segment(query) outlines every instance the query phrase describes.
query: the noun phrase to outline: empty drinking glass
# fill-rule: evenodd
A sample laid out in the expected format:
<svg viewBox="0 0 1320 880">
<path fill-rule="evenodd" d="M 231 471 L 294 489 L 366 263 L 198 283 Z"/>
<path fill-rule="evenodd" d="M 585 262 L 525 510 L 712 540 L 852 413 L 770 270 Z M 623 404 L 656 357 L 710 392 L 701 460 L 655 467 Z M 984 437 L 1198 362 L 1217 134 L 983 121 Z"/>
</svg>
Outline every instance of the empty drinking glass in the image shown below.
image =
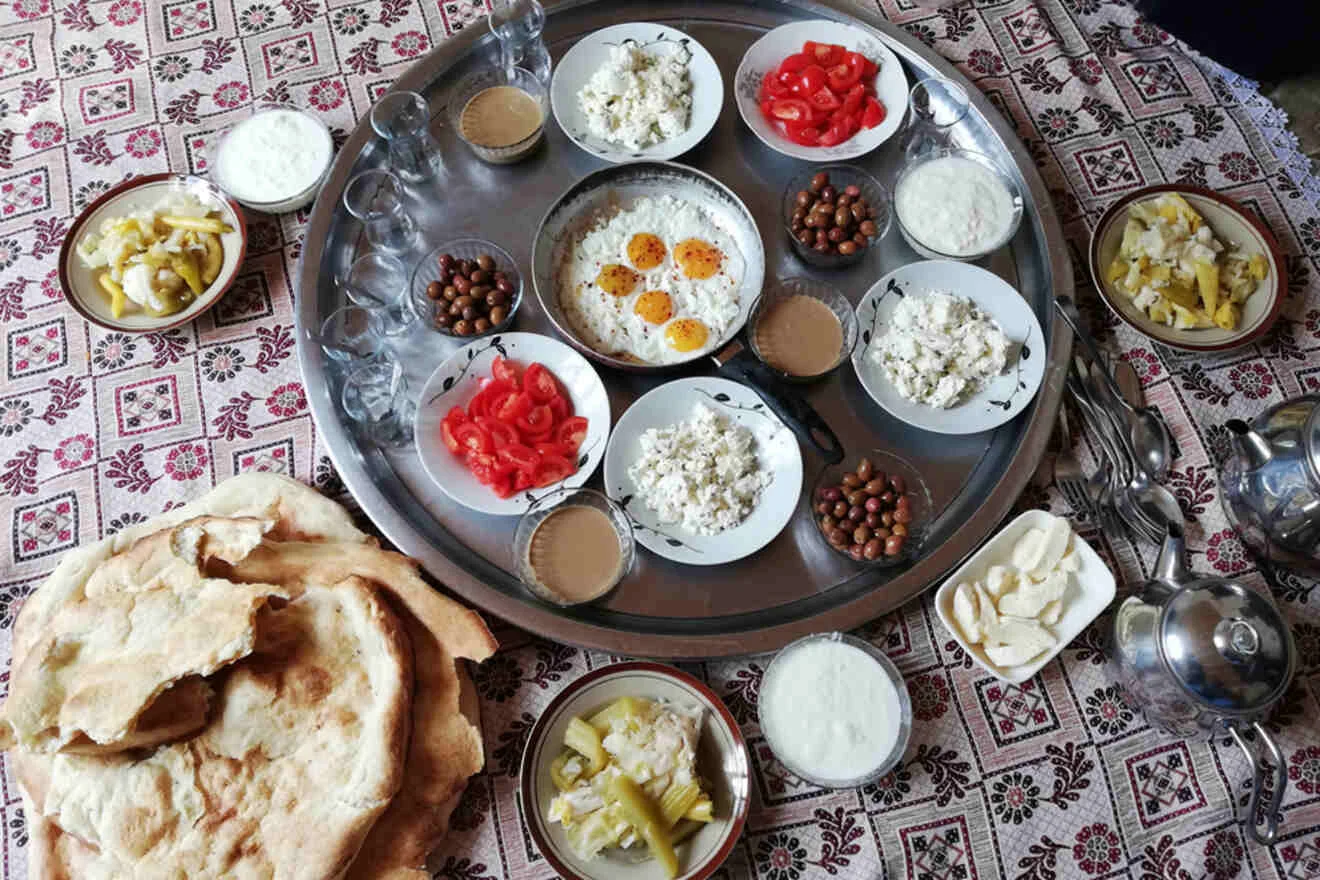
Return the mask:
<svg viewBox="0 0 1320 880">
<path fill-rule="evenodd" d="M 410 444 L 413 438 L 413 423 L 416 407 L 408 395 L 408 384 L 399 365 L 395 363 L 377 362 L 360 365 L 353 369 L 345 379 L 342 395 L 342 404 L 346 414 L 360 427 L 369 439 L 383 447 L 398 447 Z"/>
<path fill-rule="evenodd" d="M 952 128 L 967 115 L 969 104 L 967 93 L 957 84 L 939 77 L 932 77 L 918 81 L 912 88 L 909 95 L 909 112 L 900 141 L 900 148 L 907 159 L 935 150 L 953 148 Z"/>
<path fill-rule="evenodd" d="M 541 3 L 536 0 L 492 0 L 488 23 L 492 32 L 500 42 L 501 54 L 500 64 L 510 78 L 514 78 L 514 68 L 521 67 L 531 72 L 543 86 L 549 87 L 551 70 L 551 57 L 541 37 L 546 17 Z"/>
<path fill-rule="evenodd" d="M 367 240 L 374 247 L 384 250 L 397 252 L 409 249 L 417 239 L 417 225 L 407 212 L 403 199 L 403 189 L 399 178 L 389 171 L 376 169 L 362 172 L 350 179 L 344 191 L 343 204 L 350 214 L 364 224 Z"/>
<path fill-rule="evenodd" d="M 388 145 L 390 169 L 405 183 L 417 183 L 429 180 L 443 172 L 444 167 L 439 145 L 430 132 L 431 114 L 426 100 L 419 94 L 409 91 L 399 91 L 385 95 L 372 108 L 370 119 L 373 129 Z"/>
<path fill-rule="evenodd" d="M 355 260 L 340 283 L 348 299 L 354 304 L 377 312 L 379 316 L 379 332 L 386 336 L 396 336 L 405 333 L 411 328 L 414 316 L 409 299 L 409 277 L 405 266 L 397 258 L 379 253 L 371 253 Z"/>
<path fill-rule="evenodd" d="M 321 325 L 317 340 L 326 356 L 341 363 L 373 360 L 381 356 L 383 349 L 380 343 L 382 332 L 380 324 L 380 314 L 375 310 L 356 305 L 349 305 L 340 308 L 327 317 Z"/>
</svg>

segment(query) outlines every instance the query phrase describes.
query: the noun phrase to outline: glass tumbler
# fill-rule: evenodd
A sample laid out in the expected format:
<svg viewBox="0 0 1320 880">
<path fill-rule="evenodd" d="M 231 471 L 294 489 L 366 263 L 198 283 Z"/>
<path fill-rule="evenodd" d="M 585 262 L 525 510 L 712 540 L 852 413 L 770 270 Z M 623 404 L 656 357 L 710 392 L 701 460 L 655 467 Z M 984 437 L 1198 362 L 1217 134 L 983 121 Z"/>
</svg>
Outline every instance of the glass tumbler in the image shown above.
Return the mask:
<svg viewBox="0 0 1320 880">
<path fill-rule="evenodd" d="M 337 309 L 323 321 L 316 339 L 326 356 L 340 363 L 345 364 L 355 361 L 371 361 L 382 356 L 380 316 L 376 310 L 354 305 L 348 305 Z"/>
<path fill-rule="evenodd" d="M 445 171 L 440 147 L 430 131 L 431 114 L 427 102 L 420 94 L 409 91 L 399 91 L 385 95 L 373 106 L 370 116 L 371 125 L 378 136 L 385 140 L 388 146 L 390 168 L 404 183 L 420 183 L 431 179 Z"/>
<path fill-rule="evenodd" d="M 500 65 L 511 79 L 515 68 L 521 67 L 531 72 L 543 86 L 549 87 L 552 62 L 541 35 L 546 19 L 544 8 L 538 0 L 492 0 L 488 23 L 491 30 L 500 43 Z"/>
<path fill-rule="evenodd" d="M 418 231 L 416 223 L 406 210 L 402 184 L 398 177 L 389 171 L 377 169 L 362 172 L 350 179 L 343 194 L 343 204 L 350 214 L 364 224 L 367 241 L 380 250 L 395 252 L 407 251 L 417 239 Z"/>
<path fill-rule="evenodd" d="M 408 384 L 400 366 L 395 363 L 375 362 L 363 364 L 353 369 L 345 379 L 341 400 L 345 412 L 353 422 L 357 424 L 371 441 L 382 447 L 395 448 L 409 445 L 413 439 L 413 423 L 416 410 L 415 403 L 408 397 Z"/>
<path fill-rule="evenodd" d="M 968 114 L 969 100 L 964 89 L 948 80 L 936 76 L 918 81 L 910 90 L 908 114 L 900 141 L 900 148 L 907 160 L 934 150 L 953 148 L 952 129 Z"/>
<path fill-rule="evenodd" d="M 379 332 L 386 336 L 397 336 L 410 331 L 414 317 L 408 294 L 409 280 L 407 269 L 398 259 L 385 254 L 371 253 L 355 260 L 341 281 L 341 286 L 349 300 L 356 305 L 376 312 L 379 316 Z"/>
</svg>

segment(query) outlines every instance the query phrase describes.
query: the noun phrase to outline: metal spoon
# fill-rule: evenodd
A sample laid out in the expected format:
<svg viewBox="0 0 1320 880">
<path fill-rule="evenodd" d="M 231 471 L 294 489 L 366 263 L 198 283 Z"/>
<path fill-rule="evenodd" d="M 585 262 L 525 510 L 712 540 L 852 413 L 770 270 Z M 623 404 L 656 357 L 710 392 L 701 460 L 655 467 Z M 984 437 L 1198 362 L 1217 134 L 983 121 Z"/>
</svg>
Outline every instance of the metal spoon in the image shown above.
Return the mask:
<svg viewBox="0 0 1320 880">
<path fill-rule="evenodd" d="M 1091 336 L 1081 328 L 1081 317 L 1071 296 L 1064 295 L 1056 298 L 1055 303 L 1058 311 L 1090 354 L 1094 370 L 1103 378 L 1108 400 L 1123 407 L 1130 416 L 1128 435 L 1139 465 L 1158 480 L 1167 476 L 1172 456 L 1172 439 L 1158 410 L 1149 406 L 1134 407 L 1124 396 L 1122 390 L 1106 367 L 1103 356 Z"/>
</svg>

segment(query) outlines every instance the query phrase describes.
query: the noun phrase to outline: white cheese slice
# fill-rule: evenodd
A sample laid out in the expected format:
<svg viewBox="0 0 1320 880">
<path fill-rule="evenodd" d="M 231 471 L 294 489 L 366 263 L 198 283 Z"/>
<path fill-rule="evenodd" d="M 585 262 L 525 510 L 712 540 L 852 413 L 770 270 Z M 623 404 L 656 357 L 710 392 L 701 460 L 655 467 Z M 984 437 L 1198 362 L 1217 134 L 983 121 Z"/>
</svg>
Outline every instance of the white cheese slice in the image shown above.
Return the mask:
<svg viewBox="0 0 1320 880">
<path fill-rule="evenodd" d="M 1036 618 L 1048 603 L 1063 599 L 1068 583 L 1068 576 L 1065 572 L 1052 571 L 1041 582 L 1028 579 L 1023 580 L 1017 590 L 1000 598 L 997 608 L 1000 614 L 1023 618 Z"/>
<path fill-rule="evenodd" d="M 999 623 L 999 617 L 996 611 L 993 599 L 987 593 L 981 583 L 977 582 L 974 586 L 978 601 L 979 625 L 983 640 L 988 643 L 998 641 L 995 636 Z"/>
<path fill-rule="evenodd" d="M 991 565 L 987 571 L 986 578 L 984 583 L 987 592 L 997 599 L 1004 594 L 1013 590 L 1018 585 L 1018 574 L 1016 570 L 1010 567 L 1002 565 Z"/>
<path fill-rule="evenodd" d="M 1043 624 L 1051 626 L 1057 624 L 1062 615 L 1062 609 L 1063 603 L 1061 599 L 1057 599 L 1047 604 L 1036 618 Z"/>
<path fill-rule="evenodd" d="M 1014 546 L 1011 557 L 1012 565 L 1023 572 L 1029 572 L 1035 569 L 1043 556 L 1045 532 L 1038 529 L 1030 529 L 1019 538 Z"/>
<path fill-rule="evenodd" d="M 1030 569 L 1030 576 L 1036 580 L 1043 580 L 1059 563 L 1067 551 L 1072 532 L 1071 528 L 1067 520 L 1061 517 L 1052 517 L 1049 525 L 1044 533 L 1038 557 L 1035 563 Z"/>
<path fill-rule="evenodd" d="M 988 657 L 997 665 L 1006 666 L 1018 665 L 1026 662 L 1057 643 L 1055 637 L 1034 620 L 1005 616 L 998 618 L 996 626 L 989 634 L 1003 647 L 987 646 L 985 650 Z"/>
<path fill-rule="evenodd" d="M 957 585 L 954 592 L 952 606 L 954 621 L 966 641 L 970 644 L 975 644 L 980 642 L 982 638 L 980 623 L 980 604 L 978 596 L 974 589 L 966 581 Z"/>
</svg>

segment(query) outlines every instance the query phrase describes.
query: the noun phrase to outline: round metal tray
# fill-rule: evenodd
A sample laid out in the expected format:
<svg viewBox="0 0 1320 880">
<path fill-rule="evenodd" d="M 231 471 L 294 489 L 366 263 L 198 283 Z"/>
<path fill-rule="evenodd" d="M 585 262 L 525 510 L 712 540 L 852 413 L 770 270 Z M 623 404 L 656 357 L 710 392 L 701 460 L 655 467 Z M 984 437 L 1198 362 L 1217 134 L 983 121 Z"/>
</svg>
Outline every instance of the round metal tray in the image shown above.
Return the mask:
<svg viewBox="0 0 1320 880">
<path fill-rule="evenodd" d="M 630 19 L 658 21 L 690 33 L 713 53 L 725 74 L 726 98 L 720 121 L 708 139 L 678 160 L 711 173 L 740 196 L 755 216 L 766 246 L 768 278 L 808 275 L 829 279 L 855 304 L 875 279 L 896 266 L 919 258 L 894 230 L 858 265 L 835 273 L 804 266 L 790 250 L 778 213 L 782 187 L 803 164 L 767 149 L 742 123 L 733 101 L 733 74 L 745 49 L 765 31 L 789 20 L 816 18 L 848 20 L 873 29 L 905 63 L 910 82 L 934 73 L 963 82 L 974 105 L 955 135 L 959 144 L 990 154 L 1018 173 L 1027 200 L 1026 217 L 1012 243 L 990 259 L 990 267 L 1020 289 L 1046 327 L 1048 367 L 1041 391 L 1027 412 L 995 432 L 965 437 L 936 436 L 896 422 L 870 400 L 847 363 L 829 379 L 802 390 L 839 436 L 852 458 L 873 447 L 893 450 L 923 471 L 939 511 L 923 558 L 902 570 L 862 569 L 833 553 L 819 539 L 803 507 L 776 541 L 747 559 L 710 569 L 677 565 L 643 552 L 634 571 L 604 605 L 563 610 L 538 602 L 518 583 L 510 550 L 516 519 L 485 516 L 458 507 L 429 481 L 413 449 L 385 454 L 357 438 L 338 406 L 338 374 L 308 334 L 343 298 L 333 281 L 364 246 L 358 225 L 339 206 L 343 186 L 353 172 L 385 162 L 384 151 L 365 120 L 350 135 L 312 211 L 298 274 L 298 352 L 312 412 L 345 484 L 389 541 L 420 561 L 439 582 L 476 606 L 533 632 L 558 640 L 631 655 L 682 659 L 770 651 L 808 632 L 849 629 L 887 612 L 934 585 L 995 529 L 1025 486 L 1048 441 L 1060 398 L 1071 337 L 1050 308 L 1054 290 L 1072 291 L 1072 272 L 1062 233 L 1044 185 L 1008 123 L 951 65 L 880 17 L 812 2 L 634 2 L 630 0 L 585 0 L 552 7 L 544 36 L 556 60 L 583 34 Z M 601 166 L 601 161 L 572 144 L 550 119 L 540 151 L 521 164 L 499 167 L 482 164 L 443 123 L 448 88 L 466 71 L 493 62 L 498 49 L 486 28 L 478 25 L 434 50 L 394 84 L 426 95 L 447 164 L 447 178 L 417 194 L 414 212 L 427 237 L 407 259 L 414 261 L 439 241 L 465 235 L 488 238 L 508 250 L 527 274 L 534 230 L 552 200 L 573 181 Z M 399 353 L 413 392 L 459 343 L 418 328 Z M 603 370 L 614 414 L 663 380 Z M 857 163 L 889 182 L 899 166 L 893 140 Z M 527 296 L 515 321 L 516 330 L 555 334 L 533 296 Z M 812 485 L 823 462 L 804 450 L 804 492 Z"/>
</svg>

